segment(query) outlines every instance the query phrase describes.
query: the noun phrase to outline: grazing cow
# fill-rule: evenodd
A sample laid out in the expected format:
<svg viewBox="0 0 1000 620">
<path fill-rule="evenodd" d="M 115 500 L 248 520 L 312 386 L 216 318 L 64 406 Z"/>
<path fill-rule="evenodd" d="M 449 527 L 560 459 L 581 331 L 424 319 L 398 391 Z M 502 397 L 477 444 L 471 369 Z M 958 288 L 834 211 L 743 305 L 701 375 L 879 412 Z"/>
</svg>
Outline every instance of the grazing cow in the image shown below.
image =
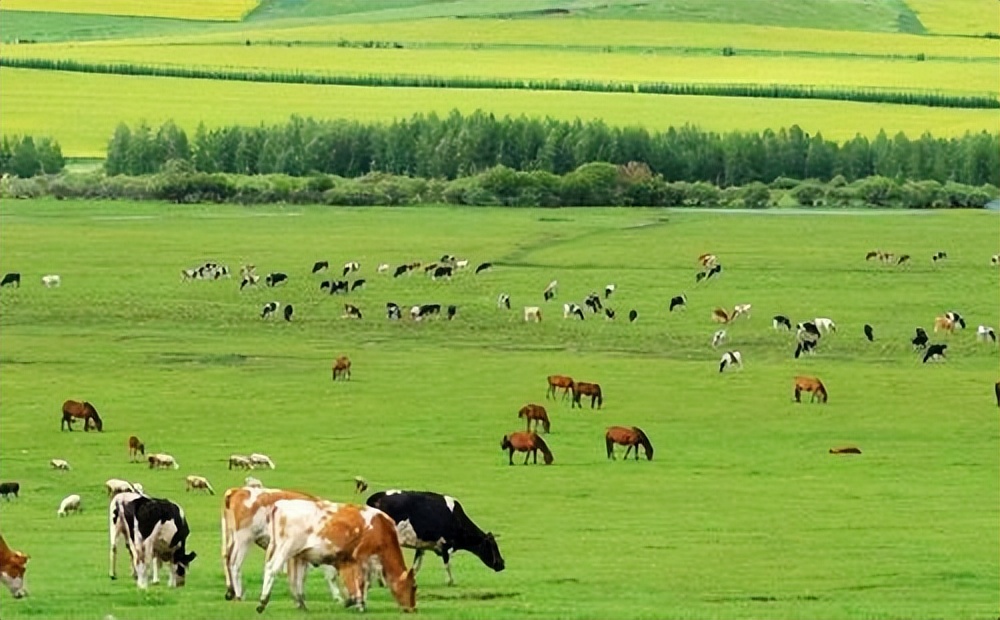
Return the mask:
<svg viewBox="0 0 1000 620">
<path fill-rule="evenodd" d="M 355 261 L 350 261 L 345 263 L 343 267 L 342 276 L 345 276 L 349 273 L 360 270 L 360 263 Z"/>
<path fill-rule="evenodd" d="M 130 462 L 134 462 L 140 454 L 145 455 L 144 451 L 145 447 L 144 445 L 137 436 L 131 435 L 128 440 L 129 458 Z"/>
<path fill-rule="evenodd" d="M 21 552 L 12 550 L 0 535 L 0 581 L 10 592 L 15 599 L 23 598 L 28 595 L 25 582 L 26 564 L 31 557 Z"/>
<path fill-rule="evenodd" d="M 190 491 L 193 489 L 200 489 L 207 490 L 209 494 L 214 495 L 214 489 L 206 477 L 194 475 L 190 475 L 185 478 L 186 486 L 186 492 Z"/>
<path fill-rule="evenodd" d="M 639 461 L 639 446 L 642 445 L 648 461 L 653 459 L 653 447 L 646 434 L 638 427 L 632 427 L 612 426 L 607 428 L 605 433 L 607 457 L 611 460 L 615 460 L 614 453 L 614 446 L 616 443 L 628 447 L 623 458 L 627 460 L 629 454 L 634 448 L 635 460 Z"/>
<path fill-rule="evenodd" d="M 376 560 L 381 567 L 383 576 L 397 602 L 404 612 L 414 611 L 416 606 L 416 588 L 414 570 L 406 569 L 395 524 L 387 514 L 373 507 L 334 503 L 317 499 L 279 499 L 270 507 L 271 539 L 267 548 L 262 590 L 257 612 L 265 611 L 278 572 L 287 564 L 290 590 L 298 607 L 304 610 L 304 578 L 309 565 L 332 564 L 337 570 L 350 569 L 350 578 L 344 579 L 353 600 L 357 602 L 359 610 L 364 610 L 368 585 L 367 568 Z"/>
<path fill-rule="evenodd" d="M 716 264 L 717 260 L 716 255 L 710 253 L 706 253 L 698 256 L 698 262 L 703 268 L 708 269 L 712 267 Z"/>
<path fill-rule="evenodd" d="M 511 307 L 510 302 L 510 298 L 509 294 L 505 293 L 499 293 L 497 300 L 497 308 L 505 308 L 509 311 Z"/>
<path fill-rule="evenodd" d="M 585 320 L 584 314 L 581 307 L 574 303 L 567 303 L 563 305 L 563 315 L 564 319 L 568 318 L 572 315 L 576 315 L 581 320 Z"/>
<path fill-rule="evenodd" d="M 354 480 L 355 482 L 355 493 L 358 494 L 362 493 L 368 489 L 368 483 L 363 477 L 359 476 L 355 476 Z"/>
<path fill-rule="evenodd" d="M 751 315 L 750 315 L 752 304 L 736 304 L 730 318 L 730 322 L 738 317 L 745 315 L 749 319 Z"/>
<path fill-rule="evenodd" d="M 966 329 L 966 323 L 963 317 L 959 313 L 955 311 L 945 312 L 944 316 L 962 329 Z"/>
<path fill-rule="evenodd" d="M 819 331 L 829 333 L 836 332 L 836 325 L 832 319 L 826 318 L 815 318 L 812 322 L 816 327 Z"/>
<path fill-rule="evenodd" d="M 731 319 L 728 313 L 724 309 L 716 307 L 712 312 L 712 320 L 715 322 L 724 324 L 728 323 Z"/>
<path fill-rule="evenodd" d="M 629 320 L 630 322 L 634 322 L 638 317 L 638 313 L 635 309 L 631 309 L 629 313 Z"/>
<path fill-rule="evenodd" d="M 461 503 L 453 497 L 432 492 L 391 490 L 372 494 L 365 503 L 384 512 L 394 520 L 401 546 L 416 549 L 413 564 L 414 575 L 419 571 L 425 551 L 431 550 L 441 557 L 444 563 L 448 585 L 455 585 L 450 563 L 451 557 L 458 551 L 464 550 L 472 552 L 489 568 L 497 572 L 504 571 L 505 564 L 494 536 L 491 532 L 484 532 L 467 516 Z"/>
<path fill-rule="evenodd" d="M 275 465 L 270 457 L 264 454 L 260 453 L 252 453 L 249 457 L 250 462 L 255 466 L 265 466 L 273 470 L 277 467 Z"/>
<path fill-rule="evenodd" d="M 417 311 L 416 320 L 419 320 L 434 314 L 440 314 L 441 307 L 440 304 L 424 304 L 419 306 Z M 412 315 L 412 308 L 411 313 Z"/>
<path fill-rule="evenodd" d="M 548 301 L 552 299 L 556 296 L 558 281 L 554 280 L 547 285 L 543 291 L 543 296 L 545 301 Z"/>
<path fill-rule="evenodd" d="M 591 397 L 591 408 L 593 409 L 596 403 L 598 409 L 603 405 L 603 399 L 602 390 L 599 384 L 583 382 L 575 382 L 572 387 L 573 397 L 571 404 L 571 410 L 574 406 L 582 408 L 581 397 L 585 395 Z"/>
<path fill-rule="evenodd" d="M 253 464 L 248 457 L 243 455 L 233 454 L 228 458 L 228 469 L 232 470 L 234 467 L 240 469 L 253 469 Z"/>
<path fill-rule="evenodd" d="M 265 304 L 262 309 L 260 317 L 262 319 L 268 318 L 272 316 L 280 307 L 280 302 L 276 301 L 272 301 Z"/>
<path fill-rule="evenodd" d="M 115 568 L 118 537 L 124 535 L 132 561 L 132 572 L 136 579 L 137 587 L 144 590 L 149 587 L 148 570 L 152 563 L 153 583 L 158 583 L 159 566 L 163 561 L 170 564 L 169 587 L 180 587 L 184 585 L 190 565 L 196 557 L 196 552 L 188 553 L 185 548 L 190 529 L 182 508 L 169 500 L 125 493 L 116 496 L 109 507 L 110 577 L 116 579 Z"/>
<path fill-rule="evenodd" d="M 802 353 L 806 353 L 815 354 L 815 351 L 818 341 L 814 340 L 802 340 L 798 342 L 794 355 L 797 360 Z"/>
<path fill-rule="evenodd" d="M 991 340 L 995 343 L 997 340 L 996 334 L 994 328 L 984 325 L 979 325 L 977 328 L 977 341 L 984 341 Z"/>
<path fill-rule="evenodd" d="M 287 282 L 288 275 L 280 272 L 274 272 L 268 274 L 265 278 L 265 284 L 270 287 L 273 287 L 280 283 Z"/>
<path fill-rule="evenodd" d="M 796 325 L 796 336 L 799 341 L 816 341 L 821 337 L 821 333 L 817 325 L 813 322 L 804 322 Z"/>
<path fill-rule="evenodd" d="M 57 512 L 57 517 L 63 517 L 68 516 L 69 513 L 74 512 L 82 511 L 80 494 L 72 494 L 65 497 L 61 502 Z"/>
<path fill-rule="evenodd" d="M 9 500 L 9 495 L 13 495 L 15 498 L 19 497 L 19 492 L 20 486 L 18 482 L 4 482 L 0 484 L 0 496 Z"/>
<path fill-rule="evenodd" d="M 485 262 L 478 265 L 475 271 L 475 274 L 479 274 L 481 272 L 491 269 L 493 265 L 489 262 Z"/>
<path fill-rule="evenodd" d="M 881 251 L 877 250 L 874 250 L 870 251 L 866 254 L 865 259 L 867 261 L 873 258 L 877 258 L 881 256 Z"/>
<path fill-rule="evenodd" d="M 401 309 L 397 304 L 389 301 L 386 305 L 387 318 L 390 320 L 401 320 Z"/>
<path fill-rule="evenodd" d="M 352 304 L 344 304 L 345 314 L 340 318 L 351 319 L 362 319 L 363 317 L 361 312 L 359 308 Z"/>
<path fill-rule="evenodd" d="M 349 282 L 346 280 L 341 280 L 337 281 L 329 281 L 329 292 L 331 295 L 336 294 L 340 292 L 347 293 L 349 292 Z"/>
<path fill-rule="evenodd" d="M 567 398 L 572 390 L 575 382 L 571 377 L 560 375 L 551 375 L 547 377 L 547 386 L 546 399 L 550 398 L 555 399 L 556 397 L 556 389 L 563 389 L 563 401 Z"/>
<path fill-rule="evenodd" d="M 251 476 L 245 477 L 244 486 L 248 488 L 263 488 L 263 482 L 256 478 Z"/>
<path fill-rule="evenodd" d="M 449 305 L 447 309 L 447 313 L 446 314 L 447 320 L 452 320 L 457 312 L 457 306 L 453 305 Z"/>
<path fill-rule="evenodd" d="M 595 292 L 591 292 L 585 300 L 585 304 L 591 309 L 594 314 L 598 313 L 603 307 L 600 296 Z"/>
<path fill-rule="evenodd" d="M 501 443 L 501 449 L 509 452 L 509 465 L 513 465 L 512 456 L 515 451 L 527 453 L 523 464 L 527 465 L 529 457 L 534 456 L 533 464 L 537 464 L 537 455 L 538 451 L 542 452 L 545 465 L 551 465 L 554 460 L 553 456 L 547 445 L 537 433 L 526 431 L 518 431 L 504 436 Z"/>
<path fill-rule="evenodd" d="M 170 468 L 175 469 L 179 469 L 179 464 L 173 456 L 165 453 L 150 454 L 147 458 L 149 465 L 149 469 L 157 468 L 162 469 Z"/>
<path fill-rule="evenodd" d="M 21 274 L 17 272 L 7 272 L 0 281 L 0 286 L 5 286 L 11 284 L 15 284 L 19 289 L 21 277 Z"/>
<path fill-rule="evenodd" d="M 991 264 L 995 266 L 1000 265 L 1000 254 L 994 254 L 991 258 Z"/>
<path fill-rule="evenodd" d="M 925 348 L 927 343 L 929 340 L 928 336 L 924 329 L 920 327 L 917 327 L 915 337 L 911 341 L 912 346 L 913 344 L 914 349 L 920 349 Z"/>
<path fill-rule="evenodd" d="M 910 261 L 910 255 L 906 254 L 903 254 L 898 258 L 897 265 L 901 265 L 906 262 Z"/>
<path fill-rule="evenodd" d="M 47 288 L 58 287 L 61 283 L 61 276 L 54 274 L 46 275 L 41 278 L 42 284 Z"/>
<path fill-rule="evenodd" d="M 995 393 L 998 407 L 1000 407 L 1000 381 L 997 381 L 995 385 Z"/>
<path fill-rule="evenodd" d="M 415 321 L 419 320 L 420 310 L 420 305 L 415 305 L 410 308 L 410 315 L 411 319 Z"/>
<path fill-rule="evenodd" d="M 775 315 L 772 320 L 772 325 L 773 329 L 777 329 L 784 328 L 790 331 L 792 326 L 789 318 L 783 315 Z"/>
<path fill-rule="evenodd" d="M 387 263 L 380 263 L 377 267 L 376 271 L 380 274 L 382 273 L 386 273 L 390 269 L 390 265 Z"/>
<path fill-rule="evenodd" d="M 732 366 L 743 368 L 742 357 L 740 351 L 731 351 L 724 353 L 720 361 L 719 372 L 722 373 L 727 367 Z"/>
<path fill-rule="evenodd" d="M 794 377 L 794 398 L 795 402 L 801 402 L 801 394 L 803 391 L 811 393 L 810 402 L 817 400 L 821 403 L 826 403 L 828 399 L 828 393 L 823 383 L 817 377 L 801 376 Z"/>
<path fill-rule="evenodd" d="M 312 269 L 312 273 L 314 274 L 321 271 L 326 271 L 329 266 L 329 261 L 318 261 L 314 263 Z"/>
<path fill-rule="evenodd" d="M 536 306 L 525 306 L 523 313 L 525 322 L 529 322 L 532 321 L 537 322 L 541 322 L 542 316 L 540 308 Z"/>
<path fill-rule="evenodd" d="M 722 272 L 722 266 L 719 264 L 717 264 L 710 269 L 706 271 L 700 272 L 696 275 L 696 283 L 700 282 L 703 280 L 707 280 L 718 274 Z"/>
<path fill-rule="evenodd" d="M 855 446 L 843 446 L 829 449 L 829 454 L 862 454 L 861 450 Z"/>
<path fill-rule="evenodd" d="M 727 340 L 727 332 L 724 328 L 716 331 L 713 335 L 711 343 L 712 347 L 715 348 L 719 346 Z"/>
<path fill-rule="evenodd" d="M 608 284 L 605 288 L 605 299 L 609 298 L 615 291 L 616 289 L 616 285 L 614 284 Z"/>
<path fill-rule="evenodd" d="M 352 282 L 350 287 L 350 291 L 354 292 L 353 291 L 364 286 L 367 280 L 363 279 L 357 279 Z"/>
<path fill-rule="evenodd" d="M 873 327 L 869 324 L 865 324 L 863 329 L 865 336 L 869 342 L 873 342 L 874 338 Z"/>
<path fill-rule="evenodd" d="M 947 252 L 939 251 L 932 255 L 932 263 L 936 263 L 942 260 L 947 259 Z"/>
<path fill-rule="evenodd" d="M 332 368 L 332 380 L 336 381 L 339 375 L 344 380 L 349 380 L 351 376 L 351 360 L 346 356 L 342 355 L 335 359 Z"/>
<path fill-rule="evenodd" d="M 426 265 L 424 268 L 425 274 L 430 273 L 431 273 L 439 267 L 439 263 L 433 263 Z"/>
<path fill-rule="evenodd" d="M 50 462 L 50 467 L 54 469 L 59 470 L 67 471 L 71 469 L 70 465 L 66 460 L 60 459 L 51 459 Z"/>
<path fill-rule="evenodd" d="M 931 360 L 943 360 L 945 356 L 945 349 L 947 348 L 948 344 L 932 344 L 928 346 L 922 361 L 923 364 Z"/>
<path fill-rule="evenodd" d="M 680 307 L 682 309 L 686 309 L 687 305 L 687 299 L 685 294 L 680 294 L 682 295 L 675 296 L 671 298 L 669 308 L 669 312 L 672 312 L 676 307 Z"/>
<path fill-rule="evenodd" d="M 240 287 L 241 292 L 246 286 L 255 286 L 259 281 L 259 276 L 255 274 L 249 274 L 242 277 Z"/>
<path fill-rule="evenodd" d="M 111 498 L 120 493 L 130 492 L 133 493 L 139 493 L 139 492 L 132 483 L 121 479 L 113 478 L 106 480 L 105 485 L 108 497 Z"/>
<path fill-rule="evenodd" d="M 399 276 L 409 272 L 409 265 L 400 265 L 395 269 L 393 277 L 395 278 Z"/>
<path fill-rule="evenodd" d="M 290 304 L 284 305 L 283 314 L 285 322 L 290 322 L 294 311 L 294 307 Z"/>
<path fill-rule="evenodd" d="M 526 419 L 527 431 L 531 431 L 532 422 L 534 422 L 536 432 L 539 425 L 542 425 L 545 433 L 550 433 L 550 421 L 543 406 L 536 404 L 527 404 L 520 409 L 518 415 L 519 419 Z"/>
<path fill-rule="evenodd" d="M 439 266 L 434 269 L 432 276 L 435 280 L 441 277 L 447 278 L 451 278 L 453 270 L 452 266 Z"/>
<path fill-rule="evenodd" d="M 610 320 L 614 320 L 616 315 L 615 311 L 611 308 L 606 306 L 605 310 L 605 314 L 607 319 Z"/>
<path fill-rule="evenodd" d="M 933 331 L 936 333 L 939 331 L 943 331 L 953 333 L 955 329 L 955 322 L 952 320 L 944 316 L 940 316 L 935 318 Z"/>
</svg>

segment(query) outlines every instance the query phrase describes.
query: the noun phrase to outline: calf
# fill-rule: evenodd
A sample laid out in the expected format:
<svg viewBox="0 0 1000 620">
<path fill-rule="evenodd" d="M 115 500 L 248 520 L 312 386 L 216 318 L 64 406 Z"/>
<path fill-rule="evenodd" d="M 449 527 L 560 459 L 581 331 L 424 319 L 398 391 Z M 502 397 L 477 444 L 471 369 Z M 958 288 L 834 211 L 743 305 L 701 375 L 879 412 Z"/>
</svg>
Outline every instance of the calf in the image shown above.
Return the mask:
<svg viewBox="0 0 1000 620">
<path fill-rule="evenodd" d="M 271 317 L 280 307 L 280 302 L 276 301 L 272 301 L 265 304 L 262 309 L 260 317 L 263 319 Z"/>
<path fill-rule="evenodd" d="M 742 357 L 740 351 L 731 351 L 724 353 L 720 361 L 719 370 L 720 374 L 728 367 L 737 367 L 741 369 L 743 368 Z"/>
<path fill-rule="evenodd" d="M 475 274 L 478 274 L 484 271 L 491 269 L 493 265 L 489 262 L 485 262 L 478 265 L 475 271 Z"/>
<path fill-rule="evenodd" d="M 175 469 L 179 469 L 179 464 L 172 455 L 161 453 L 152 454 L 147 457 L 150 469 L 158 468 L 163 469 L 170 468 Z"/>
<path fill-rule="evenodd" d="M 17 272 L 10 272 L 5 274 L 0 282 L 0 286 L 6 286 L 10 284 L 16 285 L 16 287 L 20 287 L 21 274 Z"/>
<path fill-rule="evenodd" d="M 170 564 L 169 587 L 180 587 L 185 584 L 187 571 L 197 554 L 187 552 L 185 547 L 190 531 L 183 509 L 169 500 L 128 493 L 123 493 L 116 496 L 109 506 L 110 574 L 112 579 L 116 579 L 117 538 L 124 536 L 132 559 L 132 574 L 136 578 L 137 588 L 148 589 L 149 582 L 148 569 L 152 563 L 153 583 L 159 583 L 159 567 L 164 561 Z"/>
<path fill-rule="evenodd" d="M 344 304 L 345 314 L 340 318 L 351 319 L 362 319 L 363 317 L 360 309 L 352 304 Z"/>
<path fill-rule="evenodd" d="M 196 489 L 208 490 L 209 494 L 214 495 L 214 489 L 206 478 L 202 476 L 190 475 L 185 478 L 186 486 L 186 492 Z"/>
<path fill-rule="evenodd" d="M 329 266 L 329 261 L 318 261 L 314 263 L 312 269 L 312 273 L 314 274 L 321 271 L 326 271 Z"/>
<path fill-rule="evenodd" d="M 480 530 L 466 514 L 460 502 L 452 497 L 431 492 L 390 490 L 373 494 L 367 499 L 366 504 L 387 513 L 395 522 L 401 545 L 416 550 L 413 563 L 414 575 L 419 570 L 425 551 L 430 550 L 440 556 L 444 563 L 448 585 L 454 585 L 450 562 L 451 555 L 461 550 L 471 551 L 488 567 L 497 572 L 504 571 L 505 564 L 493 534 Z"/>
<path fill-rule="evenodd" d="M 13 495 L 16 499 L 19 495 L 20 486 L 18 482 L 4 482 L 0 484 L 0 496 L 9 500 L 9 495 Z"/>
<path fill-rule="evenodd" d="M 12 550 L 0 535 L 0 581 L 10 592 L 15 599 L 19 599 L 28 595 L 25 581 L 26 563 L 31 557 L 21 552 Z"/>
<path fill-rule="evenodd" d="M 630 322 L 634 322 L 638 317 L 638 313 L 635 309 L 631 309 L 629 313 L 629 320 Z"/>
<path fill-rule="evenodd" d="M 355 261 L 350 261 L 345 263 L 343 267 L 342 276 L 345 276 L 349 273 L 360 270 L 360 263 Z"/>
<path fill-rule="evenodd" d="M 280 283 L 287 282 L 288 277 L 287 274 L 279 272 L 274 272 L 268 274 L 265 278 L 265 284 L 270 287 L 273 287 Z"/>
<path fill-rule="evenodd" d="M 332 368 L 332 380 L 336 381 L 339 375 L 344 380 L 350 380 L 351 372 L 351 360 L 346 356 L 339 356 L 334 362 Z"/>
<path fill-rule="evenodd" d="M 720 329 L 714 333 L 712 339 L 711 344 L 714 349 L 726 341 L 727 337 L 727 333 L 725 329 Z"/>
<path fill-rule="evenodd" d="M 524 322 L 541 322 L 542 316 L 540 308 L 536 306 L 526 306 L 523 311 L 524 317 Z"/>
<path fill-rule="evenodd" d="M 63 517 L 68 516 L 69 513 L 74 512 L 82 511 L 80 494 L 71 494 L 64 498 L 61 502 L 57 512 L 57 517 Z"/>
<path fill-rule="evenodd" d="M 283 312 L 284 320 L 290 322 L 294 311 L 293 307 L 290 303 L 284 306 Z"/>
<path fill-rule="evenodd" d="M 791 323 L 789 318 L 783 315 L 775 315 L 772 320 L 772 325 L 773 329 L 777 329 L 784 328 L 790 331 L 791 329 Z"/>
<path fill-rule="evenodd" d="M 401 310 L 399 306 L 392 302 L 386 304 L 387 319 L 392 320 L 401 320 Z"/>
<path fill-rule="evenodd" d="M 672 312 L 675 308 L 679 307 L 685 310 L 686 306 L 686 294 L 676 296 L 672 297 L 670 303 L 669 307 L 669 311 Z"/>
<path fill-rule="evenodd" d="M 265 454 L 257 453 L 252 453 L 249 457 L 250 462 L 255 466 L 265 466 L 273 470 L 275 469 L 275 465 L 271 458 Z"/>
<path fill-rule="evenodd" d="M 584 314 L 581 307 L 574 303 L 563 304 L 563 315 L 564 319 L 568 318 L 572 315 L 576 315 L 580 320 L 584 320 Z"/>
<path fill-rule="evenodd" d="M 927 347 L 922 363 L 925 363 L 930 360 L 935 360 L 944 359 L 945 355 L 945 350 L 948 345 L 946 344 L 932 344 Z"/>
<path fill-rule="evenodd" d="M 42 284 L 47 288 L 58 287 L 61 283 L 61 276 L 54 274 L 46 275 L 41 278 Z"/>
<path fill-rule="evenodd" d="M 979 325 L 977 329 L 977 340 L 984 342 L 988 340 L 997 341 L 995 330 L 991 327 L 984 325 Z"/>
<path fill-rule="evenodd" d="M 440 310 L 441 308 L 440 304 L 426 304 L 419 306 L 416 319 L 419 320 L 429 316 L 433 314 L 440 314 Z"/>
<path fill-rule="evenodd" d="M 510 302 L 510 298 L 509 294 L 505 293 L 500 293 L 497 299 L 497 308 L 505 308 L 509 311 L 511 307 Z"/>
</svg>

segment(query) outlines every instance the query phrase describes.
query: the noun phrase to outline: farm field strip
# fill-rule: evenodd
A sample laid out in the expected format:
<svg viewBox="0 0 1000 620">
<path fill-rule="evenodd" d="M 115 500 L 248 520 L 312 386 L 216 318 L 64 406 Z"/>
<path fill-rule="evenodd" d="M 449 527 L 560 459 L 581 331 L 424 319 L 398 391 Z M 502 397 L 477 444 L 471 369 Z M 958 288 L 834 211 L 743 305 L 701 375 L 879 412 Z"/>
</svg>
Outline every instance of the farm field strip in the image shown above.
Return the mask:
<svg viewBox="0 0 1000 620">
<path fill-rule="evenodd" d="M 0 48 L 6 58 L 66 59 L 81 62 L 126 63 L 154 66 L 241 69 L 324 75 L 429 75 L 434 76 L 515 79 L 579 79 L 624 82 L 666 82 L 813 85 L 847 89 L 856 88 L 908 91 L 934 91 L 968 94 L 997 94 L 1000 90 L 1000 59 L 993 63 L 961 63 L 937 61 L 811 58 L 670 56 L 601 54 L 559 51 L 487 50 L 378 49 L 213 45 L 190 47 L 169 46 L 79 45 L 38 45 L 7 45 Z"/>
<path fill-rule="evenodd" d="M 990 0 L 951 0 L 945 3 L 934 0 L 906 0 L 906 4 L 911 8 L 930 33 L 935 34 L 981 36 L 989 32 L 1000 35 L 1000 10 L 996 4 Z"/>
<path fill-rule="evenodd" d="M 172 0 L 160 2 L 153 2 L 145 0 L 90 0 L 83 2 L 76 0 L 4 0 L 3 7 L 4 11 L 19 11 L 147 17 L 151 17 L 205 21 L 238 21 L 260 4 L 260 0 Z"/>
</svg>

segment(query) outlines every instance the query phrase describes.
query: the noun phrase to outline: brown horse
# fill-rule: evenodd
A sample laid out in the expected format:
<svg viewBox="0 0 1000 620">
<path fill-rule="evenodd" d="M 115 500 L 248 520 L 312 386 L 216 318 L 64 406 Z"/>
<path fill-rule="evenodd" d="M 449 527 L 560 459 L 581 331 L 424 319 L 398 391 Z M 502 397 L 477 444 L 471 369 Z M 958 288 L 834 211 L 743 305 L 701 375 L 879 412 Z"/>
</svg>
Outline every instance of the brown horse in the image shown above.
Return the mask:
<svg viewBox="0 0 1000 620">
<path fill-rule="evenodd" d="M 550 433 L 550 422 L 545 408 L 540 405 L 534 404 L 527 404 L 519 410 L 518 418 L 526 418 L 527 430 L 531 431 L 532 421 L 535 421 L 535 431 L 540 423 L 546 433 Z"/>
<path fill-rule="evenodd" d="M 548 385 L 546 396 L 546 400 L 551 396 L 552 400 L 556 398 L 556 389 L 563 389 L 563 397 L 564 401 L 568 397 L 574 386 L 574 381 L 571 377 L 560 375 L 551 375 L 547 377 Z"/>
<path fill-rule="evenodd" d="M 351 376 L 351 360 L 346 356 L 339 356 L 334 362 L 332 369 L 332 377 L 334 381 L 340 376 L 344 378 L 344 380 L 349 380 Z"/>
<path fill-rule="evenodd" d="M 523 464 L 527 464 L 529 456 L 533 456 L 535 465 L 537 462 L 537 452 L 540 450 L 543 454 L 545 465 L 551 465 L 554 459 L 552 454 L 545 442 L 536 433 L 527 431 L 517 431 L 504 436 L 501 445 L 501 449 L 509 451 L 509 465 L 513 465 L 512 457 L 515 451 L 527 453 Z"/>
<path fill-rule="evenodd" d="M 804 391 L 811 393 L 810 403 L 817 399 L 822 403 L 826 403 L 828 399 L 828 394 L 826 389 L 822 382 L 816 377 L 796 376 L 795 380 L 794 396 L 795 402 L 801 402 L 800 394 Z"/>
<path fill-rule="evenodd" d="M 129 437 L 128 443 L 130 462 L 134 462 L 137 457 L 140 454 L 144 455 L 144 445 L 137 436 L 133 435 Z"/>
<path fill-rule="evenodd" d="M 573 387 L 573 400 L 570 407 L 576 406 L 582 408 L 580 400 L 582 396 L 591 396 L 591 408 L 593 409 L 596 403 L 599 409 L 603 403 L 603 397 L 600 385 L 595 383 L 576 382 Z"/>
<path fill-rule="evenodd" d="M 644 448 L 647 460 L 652 460 L 653 456 L 653 447 L 647 436 L 640 428 L 636 427 L 611 426 L 607 428 L 605 436 L 606 442 L 607 455 L 609 459 L 614 460 L 614 446 L 616 443 L 627 447 L 624 459 L 628 458 L 630 451 L 635 450 L 635 460 L 639 460 L 639 455 L 638 450 L 640 445 Z"/>
<path fill-rule="evenodd" d="M 81 418 L 85 421 L 84 428 L 85 431 L 89 431 L 92 425 L 98 431 L 103 431 L 103 422 L 96 410 L 90 402 L 80 402 L 72 400 L 68 400 L 63 403 L 62 412 L 61 431 L 64 427 L 71 431 L 73 431 L 72 424 L 76 418 Z"/>
</svg>

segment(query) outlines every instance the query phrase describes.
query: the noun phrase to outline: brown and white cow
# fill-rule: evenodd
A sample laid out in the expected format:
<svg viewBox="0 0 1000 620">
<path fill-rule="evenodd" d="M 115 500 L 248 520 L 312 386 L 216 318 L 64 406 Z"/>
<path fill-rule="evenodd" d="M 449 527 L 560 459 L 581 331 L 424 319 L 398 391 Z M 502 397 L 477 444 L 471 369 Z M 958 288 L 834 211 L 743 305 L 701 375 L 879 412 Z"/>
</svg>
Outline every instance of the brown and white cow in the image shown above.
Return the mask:
<svg viewBox="0 0 1000 620">
<path fill-rule="evenodd" d="M 387 514 L 373 507 L 341 504 L 315 499 L 282 499 L 275 502 L 270 510 L 271 541 L 267 549 L 262 592 L 257 611 L 262 613 L 268 603 L 277 573 L 287 564 L 290 589 L 298 607 L 304 608 L 304 578 L 309 565 L 333 565 L 341 574 L 341 578 L 359 609 L 364 610 L 369 582 L 369 568 L 376 563 L 381 566 L 383 577 L 403 612 L 415 611 L 416 586 L 413 570 L 406 568 L 395 523 Z"/>
<path fill-rule="evenodd" d="M 15 599 L 27 596 L 25 580 L 26 563 L 31 558 L 22 552 L 13 550 L 8 546 L 4 539 L 0 535 L 0 583 L 7 587 Z"/>
</svg>

